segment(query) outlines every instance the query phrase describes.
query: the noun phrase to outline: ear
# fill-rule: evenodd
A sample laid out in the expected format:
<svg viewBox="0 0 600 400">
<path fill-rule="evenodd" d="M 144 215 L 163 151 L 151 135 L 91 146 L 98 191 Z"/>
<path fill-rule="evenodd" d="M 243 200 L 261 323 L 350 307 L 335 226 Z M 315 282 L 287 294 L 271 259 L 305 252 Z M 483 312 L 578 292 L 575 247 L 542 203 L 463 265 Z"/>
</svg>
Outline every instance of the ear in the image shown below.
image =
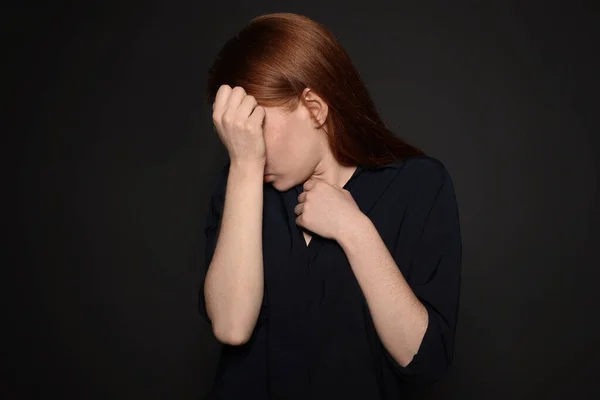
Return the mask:
<svg viewBox="0 0 600 400">
<path fill-rule="evenodd" d="M 327 118 L 328 112 L 328 105 L 315 91 L 310 88 L 305 88 L 302 93 L 301 100 L 310 112 L 313 119 L 318 125 L 318 126 L 322 126 L 325 122 Z"/>
</svg>

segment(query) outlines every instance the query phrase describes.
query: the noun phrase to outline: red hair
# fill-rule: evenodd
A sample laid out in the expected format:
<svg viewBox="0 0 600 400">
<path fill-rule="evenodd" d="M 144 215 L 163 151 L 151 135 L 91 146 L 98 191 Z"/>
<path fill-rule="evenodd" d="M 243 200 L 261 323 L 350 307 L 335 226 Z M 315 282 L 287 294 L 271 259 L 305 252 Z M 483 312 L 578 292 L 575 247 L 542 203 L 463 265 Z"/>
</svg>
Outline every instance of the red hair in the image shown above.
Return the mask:
<svg viewBox="0 0 600 400">
<path fill-rule="evenodd" d="M 295 109 L 305 88 L 310 88 L 328 104 L 328 113 L 324 129 L 328 137 L 333 155 L 340 164 L 345 166 L 358 165 L 367 169 L 424 154 L 422 150 L 413 146 L 396 136 L 383 122 L 359 74 L 346 52 L 331 32 L 321 24 L 305 16 L 291 13 L 274 13 L 255 17 L 238 33 L 225 44 L 218 54 L 210 70 L 207 88 L 207 103 L 212 105 L 219 87 L 224 84 L 243 87 L 247 94 L 254 96 L 260 106 L 281 106 L 290 112 Z"/>
</svg>

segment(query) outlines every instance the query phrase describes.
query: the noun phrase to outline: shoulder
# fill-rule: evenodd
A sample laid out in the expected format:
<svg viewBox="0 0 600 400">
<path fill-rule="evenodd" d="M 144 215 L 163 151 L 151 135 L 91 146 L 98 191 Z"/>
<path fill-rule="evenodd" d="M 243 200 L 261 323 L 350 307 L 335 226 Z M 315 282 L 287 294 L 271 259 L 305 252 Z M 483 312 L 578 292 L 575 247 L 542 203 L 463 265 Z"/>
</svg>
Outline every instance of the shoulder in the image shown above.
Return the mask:
<svg viewBox="0 0 600 400">
<path fill-rule="evenodd" d="M 431 208 L 435 205 L 448 212 L 456 214 L 458 210 L 458 203 L 453 182 L 447 169 L 443 162 L 431 156 L 419 156 L 397 163 L 398 172 L 393 179 L 391 186 L 391 190 L 406 200 L 410 205 L 412 211 L 426 216 L 431 212 Z"/>
<path fill-rule="evenodd" d="M 451 184 L 451 179 L 448 171 L 445 165 L 440 160 L 430 156 L 422 155 L 393 163 L 392 166 L 398 169 L 398 173 L 396 176 L 395 181 L 402 184 L 406 184 L 410 182 L 417 184 L 421 188 L 425 189 L 429 188 L 433 190 L 441 188 L 445 184 Z"/>
</svg>

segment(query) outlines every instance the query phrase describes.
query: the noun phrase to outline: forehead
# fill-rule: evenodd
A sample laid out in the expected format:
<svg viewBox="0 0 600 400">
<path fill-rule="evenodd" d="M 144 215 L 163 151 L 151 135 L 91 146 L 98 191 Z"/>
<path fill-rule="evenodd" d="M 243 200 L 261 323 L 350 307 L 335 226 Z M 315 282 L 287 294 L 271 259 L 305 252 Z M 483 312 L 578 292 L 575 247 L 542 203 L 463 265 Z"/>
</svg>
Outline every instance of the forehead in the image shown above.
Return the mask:
<svg viewBox="0 0 600 400">
<path fill-rule="evenodd" d="M 282 107 L 280 105 L 275 107 L 264 107 L 266 115 L 265 114 L 265 119 L 271 123 L 279 123 L 288 122 L 292 117 L 293 119 L 293 114 L 291 114 Z"/>
</svg>

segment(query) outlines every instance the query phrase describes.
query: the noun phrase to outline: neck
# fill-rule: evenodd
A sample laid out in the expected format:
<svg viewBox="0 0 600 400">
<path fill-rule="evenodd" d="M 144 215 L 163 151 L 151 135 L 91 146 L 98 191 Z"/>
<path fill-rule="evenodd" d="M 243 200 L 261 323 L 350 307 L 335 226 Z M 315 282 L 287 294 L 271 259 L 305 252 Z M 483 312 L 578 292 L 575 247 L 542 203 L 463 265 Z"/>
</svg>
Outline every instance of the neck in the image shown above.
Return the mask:
<svg viewBox="0 0 600 400">
<path fill-rule="evenodd" d="M 327 162 L 321 162 L 318 164 L 310 178 L 320 179 L 332 185 L 336 185 L 342 188 L 347 183 L 354 173 L 358 166 L 343 166 L 334 160 Z"/>
</svg>

